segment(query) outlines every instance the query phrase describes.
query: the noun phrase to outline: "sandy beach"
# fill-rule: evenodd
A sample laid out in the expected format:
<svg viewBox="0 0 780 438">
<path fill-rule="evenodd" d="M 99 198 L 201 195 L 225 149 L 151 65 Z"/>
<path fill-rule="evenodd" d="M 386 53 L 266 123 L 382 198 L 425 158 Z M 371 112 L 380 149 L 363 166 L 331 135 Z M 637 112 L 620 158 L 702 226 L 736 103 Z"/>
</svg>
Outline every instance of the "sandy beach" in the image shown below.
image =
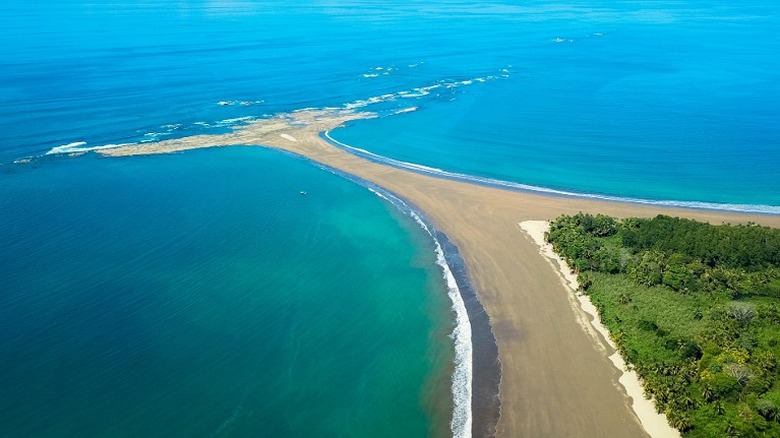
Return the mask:
<svg viewBox="0 0 780 438">
<path fill-rule="evenodd" d="M 526 221 L 546 221 L 563 214 L 582 212 L 602 213 L 620 217 L 664 214 L 692 218 L 717 224 L 754 222 L 780 228 L 780 216 L 747 215 L 713 211 L 678 209 L 504 190 L 428 176 L 368 161 L 329 144 L 319 135 L 350 120 L 372 117 L 372 114 L 343 111 L 302 111 L 255 123 L 225 135 L 204 135 L 175 140 L 98 150 L 105 156 L 122 156 L 174 152 L 203 147 L 240 145 L 272 147 L 298 154 L 374 183 L 403 197 L 425 212 L 428 218 L 458 246 L 468 268 L 468 276 L 489 316 L 497 342 L 502 370 L 500 389 L 501 411 L 497 427 L 498 437 L 619 437 L 666 436 L 657 428 L 643 426 L 632 407 L 632 399 L 620 379 L 623 374 L 609 358 L 616 352 L 604 336 L 590 326 L 570 287 L 562 282 L 557 267 L 541 254 L 539 245 L 519 225 Z M 317 188 L 300 188 L 315 196 Z"/>
</svg>

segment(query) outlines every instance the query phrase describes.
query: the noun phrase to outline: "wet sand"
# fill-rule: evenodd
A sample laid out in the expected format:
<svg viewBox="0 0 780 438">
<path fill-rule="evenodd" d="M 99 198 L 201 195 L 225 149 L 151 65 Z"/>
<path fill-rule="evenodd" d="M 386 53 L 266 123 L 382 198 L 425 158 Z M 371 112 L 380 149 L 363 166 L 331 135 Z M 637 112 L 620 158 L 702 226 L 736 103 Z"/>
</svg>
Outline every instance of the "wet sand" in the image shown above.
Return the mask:
<svg viewBox="0 0 780 438">
<path fill-rule="evenodd" d="M 254 124 L 229 134 L 196 136 L 183 139 L 100 150 L 106 157 L 166 153 L 211 146 L 250 145 L 272 147 L 295 153 L 374 183 L 403 197 L 425 212 L 427 217 L 458 246 L 468 268 L 468 276 L 489 316 L 497 342 L 502 369 L 500 388 L 501 412 L 497 427 L 497 437 L 649 437 L 631 408 L 629 397 L 619 381 L 622 373 L 608 359 L 615 352 L 602 336 L 594 338 L 581 324 L 582 315 L 572 303 L 572 292 L 561 283 L 559 274 L 518 224 L 524 221 L 552 219 L 560 215 L 580 212 L 602 213 L 620 217 L 665 214 L 698 219 L 717 224 L 724 222 L 739 223 L 751 222 L 780 227 L 780 216 L 746 215 L 723 212 L 667 208 L 644 205 L 545 195 L 492 188 L 428 176 L 368 161 L 329 144 L 318 135 L 353 119 L 371 117 L 371 113 L 353 113 L 346 111 L 301 111 Z M 317 188 L 310 188 L 309 193 L 314 195 Z"/>
</svg>

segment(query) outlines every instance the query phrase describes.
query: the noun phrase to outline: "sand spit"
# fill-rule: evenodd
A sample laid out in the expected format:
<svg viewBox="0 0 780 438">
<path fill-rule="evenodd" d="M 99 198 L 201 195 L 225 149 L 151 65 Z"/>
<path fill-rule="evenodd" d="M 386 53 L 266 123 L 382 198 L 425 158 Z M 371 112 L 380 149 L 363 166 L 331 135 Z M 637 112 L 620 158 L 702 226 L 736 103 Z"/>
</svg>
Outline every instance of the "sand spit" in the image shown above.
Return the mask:
<svg viewBox="0 0 780 438">
<path fill-rule="evenodd" d="M 780 216 L 752 215 L 662 207 L 556 196 L 486 187 L 428 176 L 375 163 L 355 156 L 320 139 L 320 133 L 336 128 L 351 120 L 375 117 L 373 113 L 344 110 L 303 110 L 255 122 L 225 135 L 207 135 L 98 150 L 105 157 L 177 152 L 188 149 L 233 145 L 265 146 L 292 152 L 374 183 L 401 196 L 421 209 L 436 227 L 447 235 L 458 246 L 468 268 L 468 275 L 490 319 L 497 342 L 502 370 L 500 388 L 501 412 L 497 427 L 498 437 L 625 437 L 660 436 L 648 424 L 646 431 L 631 407 L 631 400 L 619 382 L 623 373 L 612 364 L 603 344 L 582 328 L 581 315 L 571 306 L 571 291 L 562 285 L 558 272 L 550 267 L 548 259 L 540 255 L 538 245 L 518 229 L 518 223 L 529 220 L 550 220 L 562 214 L 601 213 L 619 217 L 637 216 L 650 217 L 661 213 L 718 223 L 744 223 L 750 221 L 780 228 Z M 287 134 L 299 140 L 293 143 L 280 135 Z"/>
<path fill-rule="evenodd" d="M 305 109 L 275 116 L 271 118 L 254 121 L 235 129 L 229 133 L 218 135 L 198 135 L 162 141 L 119 145 L 115 147 L 100 149 L 96 151 L 105 156 L 126 156 L 170 153 L 207 147 L 216 147 L 240 145 L 272 145 L 298 143 L 303 139 L 299 135 L 314 132 L 323 132 L 338 127 L 349 121 L 376 117 L 375 113 L 338 109 L 325 110 L 313 109 Z M 280 142 L 281 138 L 285 143 Z"/>
</svg>

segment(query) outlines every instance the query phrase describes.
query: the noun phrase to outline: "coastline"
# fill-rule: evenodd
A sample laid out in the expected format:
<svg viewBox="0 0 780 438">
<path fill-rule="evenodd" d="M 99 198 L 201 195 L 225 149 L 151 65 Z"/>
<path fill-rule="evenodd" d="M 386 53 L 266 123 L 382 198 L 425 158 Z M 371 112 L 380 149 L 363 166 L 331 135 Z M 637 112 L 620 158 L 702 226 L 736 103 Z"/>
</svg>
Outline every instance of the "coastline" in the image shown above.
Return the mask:
<svg viewBox="0 0 780 438">
<path fill-rule="evenodd" d="M 527 193 L 536 193 L 551 196 L 625 203 L 663 207 L 702 210 L 716 212 L 733 212 L 739 214 L 780 215 L 780 206 L 774 206 L 750 204 L 732 204 L 692 201 L 656 200 L 590 193 L 580 193 L 496 179 L 487 177 L 471 175 L 443 170 L 426 166 L 397 160 L 392 158 L 381 156 L 365 150 L 351 146 L 333 138 L 328 130 L 320 134 L 321 138 L 333 145 L 364 159 L 381 164 L 425 175 L 488 187 Z"/>
<path fill-rule="evenodd" d="M 613 365 L 618 371 L 623 372 L 618 381 L 631 399 L 631 408 L 636 415 L 645 430 L 652 438 L 680 438 L 680 433 L 669 425 L 668 420 L 665 414 L 656 412 L 653 401 L 645 396 L 643 387 L 637 373 L 632 369 L 628 369 L 626 362 L 620 355 L 589 296 L 579 292 L 579 284 L 576 276 L 566 262 L 553 250 L 552 245 L 545 241 L 544 234 L 548 231 L 550 226 L 548 221 L 537 221 L 529 220 L 517 224 L 539 248 L 539 253 L 548 260 L 550 265 L 559 275 L 561 283 L 569 292 L 572 299 L 571 303 L 575 312 L 579 313 L 578 318 L 584 330 L 590 334 L 595 344 L 601 344 Z"/>
<path fill-rule="evenodd" d="M 477 185 L 413 172 L 369 161 L 327 143 L 319 135 L 354 119 L 372 117 L 371 113 L 308 110 L 277 117 L 225 135 L 198 136 L 170 141 L 98 150 L 104 156 L 119 156 L 174 152 L 203 147 L 241 145 L 269 147 L 288 151 L 363 179 L 399 195 L 420 209 L 436 228 L 447 235 L 458 247 L 469 270 L 468 275 L 492 324 L 502 368 L 499 389 L 501 409 L 496 436 L 602 436 L 607 437 L 650 436 L 631 409 L 630 400 L 618 381 L 622 373 L 613 366 L 606 353 L 581 326 L 571 306 L 571 296 L 545 258 L 540 257 L 538 247 L 519 230 L 517 224 L 527 220 L 549 220 L 560 215 L 580 212 L 603 213 L 619 217 L 664 214 L 688 217 L 715 223 L 725 222 L 742 223 L 750 221 L 780 227 L 780 216 L 675 208 L 666 206 L 623 203 L 609 200 L 576 198 Z"/>
<path fill-rule="evenodd" d="M 476 437 L 494 437 L 499 414 L 498 390 L 500 379 L 500 365 L 496 340 L 486 312 L 482 306 L 468 277 L 467 268 L 458 248 L 446 234 L 437 230 L 421 210 L 396 194 L 361 178 L 317 162 L 312 162 L 319 167 L 366 188 L 416 222 L 431 238 L 436 248 L 437 263 L 442 269 L 442 275 L 453 303 L 452 309 L 456 322 L 451 336 L 455 343 L 454 369 L 451 388 L 454 406 L 452 414 L 451 429 L 455 438 L 471 436 Z"/>
</svg>

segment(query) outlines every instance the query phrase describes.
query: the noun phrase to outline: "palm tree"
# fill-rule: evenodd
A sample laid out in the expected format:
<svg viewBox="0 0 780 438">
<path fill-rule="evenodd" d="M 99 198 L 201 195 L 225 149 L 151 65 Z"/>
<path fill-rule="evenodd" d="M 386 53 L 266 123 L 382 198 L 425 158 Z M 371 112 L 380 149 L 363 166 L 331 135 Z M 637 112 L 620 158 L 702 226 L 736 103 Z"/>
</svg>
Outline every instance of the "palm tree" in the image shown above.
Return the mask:
<svg viewBox="0 0 780 438">
<path fill-rule="evenodd" d="M 708 384 L 703 384 L 701 390 L 701 395 L 703 400 L 708 402 L 712 400 L 714 396 L 714 393 Z"/>
<path fill-rule="evenodd" d="M 768 421 L 777 421 L 780 417 L 780 413 L 777 405 L 773 402 L 765 399 L 760 399 L 756 404 L 756 408 L 759 414 L 763 417 Z"/>
<path fill-rule="evenodd" d="M 683 412 L 679 412 L 668 409 L 664 412 L 666 413 L 668 419 L 671 426 L 677 429 L 682 432 L 692 429 L 692 422 L 690 418 Z"/>
</svg>

